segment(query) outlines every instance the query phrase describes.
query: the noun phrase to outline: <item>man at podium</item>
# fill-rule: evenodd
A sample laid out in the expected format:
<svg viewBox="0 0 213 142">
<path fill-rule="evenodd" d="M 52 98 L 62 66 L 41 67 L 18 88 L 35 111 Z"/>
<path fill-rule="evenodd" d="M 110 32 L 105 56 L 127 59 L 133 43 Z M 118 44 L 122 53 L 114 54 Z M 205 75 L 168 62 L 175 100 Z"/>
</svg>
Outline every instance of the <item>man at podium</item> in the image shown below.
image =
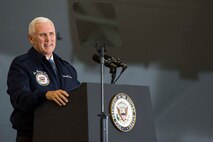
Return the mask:
<svg viewBox="0 0 213 142">
<path fill-rule="evenodd" d="M 33 19 L 29 25 L 29 29 L 28 38 L 32 46 L 27 53 L 14 58 L 9 69 L 7 82 L 8 88 L 7 93 L 9 94 L 11 103 L 14 109 L 10 119 L 12 123 L 13 128 L 17 130 L 17 135 L 16 142 L 32 142 L 33 130 L 33 125 L 34 111 L 38 106 L 42 104 L 46 101 L 52 101 L 56 103 L 60 106 L 64 106 L 68 101 L 67 97 L 69 96 L 68 92 L 80 85 L 80 83 L 77 78 L 77 73 L 74 67 L 54 53 L 54 50 L 56 46 L 56 34 L 55 27 L 52 21 L 47 18 L 43 17 L 38 17 Z"/>
</svg>

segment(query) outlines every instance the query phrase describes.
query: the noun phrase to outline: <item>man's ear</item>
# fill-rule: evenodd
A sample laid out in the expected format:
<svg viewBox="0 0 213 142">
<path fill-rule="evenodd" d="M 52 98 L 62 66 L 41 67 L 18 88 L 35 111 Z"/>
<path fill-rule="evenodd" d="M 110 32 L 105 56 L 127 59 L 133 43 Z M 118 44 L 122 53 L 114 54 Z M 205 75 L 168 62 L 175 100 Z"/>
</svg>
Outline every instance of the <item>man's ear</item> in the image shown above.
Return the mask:
<svg viewBox="0 0 213 142">
<path fill-rule="evenodd" d="M 28 35 L 28 39 L 31 44 L 33 45 L 34 44 L 33 39 L 34 38 L 30 35 Z"/>
</svg>

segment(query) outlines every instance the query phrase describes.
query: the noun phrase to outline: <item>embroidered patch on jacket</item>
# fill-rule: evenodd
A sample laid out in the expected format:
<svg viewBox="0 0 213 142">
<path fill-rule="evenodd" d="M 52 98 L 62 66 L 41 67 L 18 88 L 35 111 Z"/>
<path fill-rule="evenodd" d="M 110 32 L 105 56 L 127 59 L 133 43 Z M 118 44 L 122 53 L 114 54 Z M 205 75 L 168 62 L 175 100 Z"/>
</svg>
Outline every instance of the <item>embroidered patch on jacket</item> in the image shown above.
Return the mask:
<svg viewBox="0 0 213 142">
<path fill-rule="evenodd" d="M 62 77 L 67 78 L 73 79 L 72 78 L 72 76 L 68 75 L 62 75 Z"/>
<path fill-rule="evenodd" d="M 50 82 L 50 80 L 46 72 L 44 72 L 36 70 L 37 71 L 32 73 L 35 75 L 36 79 L 37 82 L 42 86 L 47 86 Z"/>
</svg>

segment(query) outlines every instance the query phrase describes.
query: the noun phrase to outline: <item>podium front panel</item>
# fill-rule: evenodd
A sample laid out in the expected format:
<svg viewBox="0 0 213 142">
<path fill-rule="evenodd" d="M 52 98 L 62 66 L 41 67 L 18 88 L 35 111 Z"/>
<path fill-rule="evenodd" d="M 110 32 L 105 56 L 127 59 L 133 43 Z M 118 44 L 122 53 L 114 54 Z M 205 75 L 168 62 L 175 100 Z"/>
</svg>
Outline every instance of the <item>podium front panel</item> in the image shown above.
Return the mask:
<svg viewBox="0 0 213 142">
<path fill-rule="evenodd" d="M 39 107 L 35 112 L 34 123 L 34 142 L 97 142 L 101 142 L 101 118 L 97 115 L 101 113 L 101 88 L 100 84 L 96 83 L 83 83 L 80 87 L 70 92 L 69 102 L 65 107 L 60 107 L 56 104 L 52 102 L 48 102 Z M 156 142 L 156 136 L 152 113 L 152 107 L 149 86 L 122 85 L 106 84 L 104 86 L 105 105 L 104 103 L 106 113 L 109 114 L 110 110 L 109 108 L 111 100 L 116 94 L 121 93 L 125 93 L 131 98 L 134 103 L 136 110 L 136 122 L 132 130 L 128 132 L 123 132 L 118 130 L 114 125 L 109 115 L 109 132 L 108 130 L 109 138 L 109 142 Z"/>
</svg>

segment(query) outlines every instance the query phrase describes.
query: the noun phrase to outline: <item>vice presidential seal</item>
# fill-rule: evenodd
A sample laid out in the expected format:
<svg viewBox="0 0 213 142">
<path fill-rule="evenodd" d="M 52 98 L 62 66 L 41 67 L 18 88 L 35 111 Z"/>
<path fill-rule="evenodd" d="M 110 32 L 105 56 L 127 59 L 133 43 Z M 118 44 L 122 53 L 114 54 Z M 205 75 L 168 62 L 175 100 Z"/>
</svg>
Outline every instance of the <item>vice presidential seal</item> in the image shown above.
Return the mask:
<svg viewBox="0 0 213 142">
<path fill-rule="evenodd" d="M 50 80 L 47 74 L 45 73 L 47 72 L 38 71 L 38 69 L 35 73 L 34 71 L 34 75 L 36 76 L 36 81 L 42 86 L 47 86 L 50 82 Z"/>
<path fill-rule="evenodd" d="M 123 132 L 127 132 L 131 130 L 134 126 L 136 122 L 136 109 L 133 102 L 129 96 L 127 94 L 123 93 L 119 93 L 113 97 L 110 104 L 110 113 L 111 119 L 117 129 Z"/>
</svg>

